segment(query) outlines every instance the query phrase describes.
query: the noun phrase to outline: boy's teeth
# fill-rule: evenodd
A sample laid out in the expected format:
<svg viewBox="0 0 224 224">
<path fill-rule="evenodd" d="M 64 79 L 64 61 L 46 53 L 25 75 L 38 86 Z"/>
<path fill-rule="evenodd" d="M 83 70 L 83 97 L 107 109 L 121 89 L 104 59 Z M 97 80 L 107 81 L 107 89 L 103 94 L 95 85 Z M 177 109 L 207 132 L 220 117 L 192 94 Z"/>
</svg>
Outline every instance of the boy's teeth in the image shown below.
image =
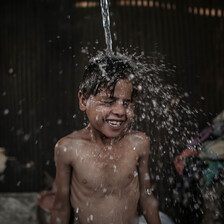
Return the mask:
<svg viewBox="0 0 224 224">
<path fill-rule="evenodd" d="M 108 121 L 108 122 L 111 126 L 115 126 L 116 127 L 120 126 L 122 122 L 116 121 Z"/>
</svg>

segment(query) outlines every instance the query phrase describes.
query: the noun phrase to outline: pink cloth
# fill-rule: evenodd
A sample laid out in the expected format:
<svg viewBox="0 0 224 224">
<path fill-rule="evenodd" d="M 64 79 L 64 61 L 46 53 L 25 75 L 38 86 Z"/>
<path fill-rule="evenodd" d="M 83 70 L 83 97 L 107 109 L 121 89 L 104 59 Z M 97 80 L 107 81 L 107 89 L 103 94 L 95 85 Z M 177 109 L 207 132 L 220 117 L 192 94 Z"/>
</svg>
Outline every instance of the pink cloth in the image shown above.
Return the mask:
<svg viewBox="0 0 224 224">
<path fill-rule="evenodd" d="M 53 205 L 55 198 L 55 191 L 56 193 L 55 183 L 53 183 L 52 188 L 51 190 L 47 190 L 40 192 L 40 193 L 37 198 L 37 204 L 45 211 L 51 213 L 53 206 Z"/>
<path fill-rule="evenodd" d="M 194 151 L 188 148 L 187 148 L 180 154 L 182 155 L 179 155 L 174 158 L 174 164 L 177 171 L 181 176 L 183 174 L 183 170 L 185 165 L 184 158 L 187 157 L 192 156 L 196 156 L 200 153 L 198 151 L 194 150 Z"/>
</svg>

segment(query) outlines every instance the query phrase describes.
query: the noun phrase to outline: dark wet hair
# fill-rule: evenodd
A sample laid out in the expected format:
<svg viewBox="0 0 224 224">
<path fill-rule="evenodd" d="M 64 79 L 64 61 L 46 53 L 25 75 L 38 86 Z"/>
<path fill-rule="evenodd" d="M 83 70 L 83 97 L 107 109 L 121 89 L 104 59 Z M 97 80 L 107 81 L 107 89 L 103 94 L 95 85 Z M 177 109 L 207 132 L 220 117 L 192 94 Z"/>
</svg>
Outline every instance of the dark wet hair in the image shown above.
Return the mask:
<svg viewBox="0 0 224 224">
<path fill-rule="evenodd" d="M 127 79 L 132 83 L 133 87 L 132 98 L 136 97 L 138 93 L 138 82 L 137 77 L 134 70 L 130 64 L 126 61 L 122 59 L 115 56 L 108 57 L 110 56 L 103 56 L 103 57 L 95 59 L 92 60 L 89 65 L 85 67 L 85 70 L 84 74 L 83 79 L 80 84 L 79 89 L 83 94 L 85 98 L 89 98 L 91 94 L 92 95 L 96 95 L 99 91 L 103 84 L 104 85 L 109 89 L 109 90 L 113 92 L 116 84 L 120 79 Z"/>
</svg>

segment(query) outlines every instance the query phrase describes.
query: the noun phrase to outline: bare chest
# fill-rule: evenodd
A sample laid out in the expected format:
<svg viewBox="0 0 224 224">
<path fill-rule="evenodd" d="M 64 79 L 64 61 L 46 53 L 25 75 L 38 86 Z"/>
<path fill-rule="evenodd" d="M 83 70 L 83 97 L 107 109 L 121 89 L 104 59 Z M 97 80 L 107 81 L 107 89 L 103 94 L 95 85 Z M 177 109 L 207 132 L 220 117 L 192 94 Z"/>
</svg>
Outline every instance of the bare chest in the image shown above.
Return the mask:
<svg viewBox="0 0 224 224">
<path fill-rule="evenodd" d="M 73 165 L 73 172 L 74 178 L 76 178 L 79 183 L 89 188 L 93 189 L 97 189 L 101 188 L 102 191 L 106 191 L 104 193 L 110 189 L 123 188 L 135 181 L 138 177 L 138 172 L 137 168 L 138 162 L 138 156 L 134 153 L 130 151 L 126 150 L 125 152 L 119 153 L 115 151 L 110 150 L 105 152 L 105 151 L 98 153 L 90 152 L 79 157 Z"/>
</svg>

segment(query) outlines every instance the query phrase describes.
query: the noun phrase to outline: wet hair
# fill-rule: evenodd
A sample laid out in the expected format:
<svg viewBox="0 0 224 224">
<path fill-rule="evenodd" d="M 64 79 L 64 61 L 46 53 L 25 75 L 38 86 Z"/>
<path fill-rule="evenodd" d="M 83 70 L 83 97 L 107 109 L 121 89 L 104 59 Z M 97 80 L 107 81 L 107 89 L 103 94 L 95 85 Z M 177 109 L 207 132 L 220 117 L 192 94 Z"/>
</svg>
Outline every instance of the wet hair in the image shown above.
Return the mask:
<svg viewBox="0 0 224 224">
<path fill-rule="evenodd" d="M 129 80 L 132 84 L 133 88 L 132 95 L 132 99 L 136 97 L 138 94 L 138 82 L 137 77 L 134 70 L 130 64 L 126 61 L 122 59 L 115 56 L 103 56 L 103 57 L 92 60 L 89 65 L 85 67 L 85 69 L 83 79 L 80 84 L 79 89 L 83 94 L 85 98 L 89 98 L 92 95 L 96 96 L 95 95 L 100 91 L 100 87 L 105 87 L 111 91 L 113 93 L 117 82 L 121 79 L 125 79 Z"/>
</svg>

